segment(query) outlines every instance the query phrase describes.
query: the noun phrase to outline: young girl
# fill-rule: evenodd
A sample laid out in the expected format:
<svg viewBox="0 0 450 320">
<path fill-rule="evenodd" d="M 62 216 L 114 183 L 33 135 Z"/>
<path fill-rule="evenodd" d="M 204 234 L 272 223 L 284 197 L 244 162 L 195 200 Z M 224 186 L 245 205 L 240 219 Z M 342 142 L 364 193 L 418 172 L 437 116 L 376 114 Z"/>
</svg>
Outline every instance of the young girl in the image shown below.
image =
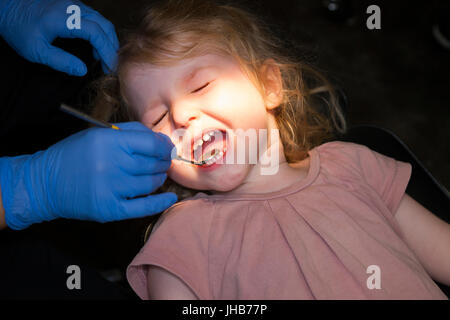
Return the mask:
<svg viewBox="0 0 450 320">
<path fill-rule="evenodd" d="M 450 285 L 450 227 L 404 193 L 411 174 L 411 165 L 382 155 L 362 145 L 331 140 L 334 134 L 345 131 L 345 123 L 332 88 L 319 73 L 282 50 L 283 43 L 270 35 L 270 31 L 251 14 L 241 9 L 208 1 L 165 1 L 149 9 L 138 30 L 129 36 L 120 50 L 117 74 L 104 79 L 94 114 L 108 120 L 138 120 L 153 130 L 168 135 L 176 146 L 178 154 L 189 160 L 200 161 L 214 153 L 214 158 L 202 166 L 174 159 L 168 173 L 171 182 L 190 190 L 202 191 L 179 202 L 164 212 L 154 227 L 145 245 L 128 267 L 127 278 L 133 289 L 142 299 L 447 299 L 431 278 Z M 246 162 L 240 163 L 224 155 L 239 151 L 236 141 L 238 129 L 244 132 L 279 132 L 280 145 L 271 136 L 260 151 L 277 155 L 277 170 L 270 174 L 261 174 L 263 166 L 260 156 L 255 163 L 249 162 L 250 146 L 246 150 Z M 181 130 L 190 137 L 187 150 L 174 135 Z M 222 139 L 210 139 L 213 133 L 221 133 Z"/>
</svg>

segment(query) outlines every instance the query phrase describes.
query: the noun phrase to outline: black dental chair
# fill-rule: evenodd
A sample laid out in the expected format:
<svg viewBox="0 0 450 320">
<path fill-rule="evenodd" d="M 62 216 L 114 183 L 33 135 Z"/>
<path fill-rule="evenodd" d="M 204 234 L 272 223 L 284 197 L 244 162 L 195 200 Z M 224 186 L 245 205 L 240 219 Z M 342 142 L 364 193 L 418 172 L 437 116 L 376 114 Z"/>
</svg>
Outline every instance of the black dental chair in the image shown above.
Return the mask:
<svg viewBox="0 0 450 320">
<path fill-rule="evenodd" d="M 450 223 L 450 195 L 448 190 L 435 179 L 421 162 L 417 158 L 411 150 L 392 132 L 386 129 L 373 125 L 358 125 L 350 128 L 341 140 L 365 145 L 373 150 L 397 160 L 407 162 L 412 165 L 412 175 L 406 191 L 409 195 L 443 220 Z"/>
</svg>

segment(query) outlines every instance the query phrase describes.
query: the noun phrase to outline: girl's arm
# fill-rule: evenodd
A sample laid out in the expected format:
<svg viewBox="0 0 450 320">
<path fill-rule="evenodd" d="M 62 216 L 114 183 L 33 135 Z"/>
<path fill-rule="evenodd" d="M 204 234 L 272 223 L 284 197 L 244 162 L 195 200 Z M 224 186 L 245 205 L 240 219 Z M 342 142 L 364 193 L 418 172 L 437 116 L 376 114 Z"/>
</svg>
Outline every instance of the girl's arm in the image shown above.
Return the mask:
<svg viewBox="0 0 450 320">
<path fill-rule="evenodd" d="M 198 299 L 191 289 L 179 278 L 173 274 L 159 267 L 150 265 L 147 275 L 148 282 L 147 288 L 150 300 L 196 300 Z"/>
<path fill-rule="evenodd" d="M 424 267 L 433 279 L 445 285 L 450 285 L 450 225 L 433 214 L 405 193 L 400 203 L 400 205 L 395 215 L 397 221 L 408 245 L 414 252 Z"/>
</svg>

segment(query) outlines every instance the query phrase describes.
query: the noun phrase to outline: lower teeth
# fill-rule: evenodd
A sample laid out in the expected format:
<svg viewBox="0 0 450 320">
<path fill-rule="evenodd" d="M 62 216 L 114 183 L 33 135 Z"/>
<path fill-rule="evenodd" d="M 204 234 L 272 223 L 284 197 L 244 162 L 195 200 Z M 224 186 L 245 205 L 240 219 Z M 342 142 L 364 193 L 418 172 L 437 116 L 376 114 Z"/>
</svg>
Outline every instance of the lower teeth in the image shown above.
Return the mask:
<svg viewBox="0 0 450 320">
<path fill-rule="evenodd" d="M 218 160 L 223 154 L 223 152 L 218 150 L 219 149 L 214 149 L 210 152 L 204 157 L 202 158 L 204 159 L 203 162 L 209 165 L 212 164 Z"/>
</svg>

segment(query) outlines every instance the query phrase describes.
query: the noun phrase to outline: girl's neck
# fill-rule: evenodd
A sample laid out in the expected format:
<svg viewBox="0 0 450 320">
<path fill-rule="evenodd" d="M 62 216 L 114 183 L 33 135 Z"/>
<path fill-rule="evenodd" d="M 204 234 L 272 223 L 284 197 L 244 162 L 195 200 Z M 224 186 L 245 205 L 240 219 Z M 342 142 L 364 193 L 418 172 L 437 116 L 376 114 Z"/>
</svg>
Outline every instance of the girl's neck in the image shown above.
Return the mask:
<svg viewBox="0 0 450 320">
<path fill-rule="evenodd" d="M 242 184 L 230 191 L 224 192 L 213 191 L 212 194 L 240 195 L 238 194 L 262 194 L 275 192 L 288 187 L 301 180 L 306 178 L 308 174 L 310 165 L 310 157 L 296 163 L 288 163 L 284 157 L 280 160 L 278 172 L 273 175 L 261 175 L 257 164 L 254 167 Z"/>
</svg>

